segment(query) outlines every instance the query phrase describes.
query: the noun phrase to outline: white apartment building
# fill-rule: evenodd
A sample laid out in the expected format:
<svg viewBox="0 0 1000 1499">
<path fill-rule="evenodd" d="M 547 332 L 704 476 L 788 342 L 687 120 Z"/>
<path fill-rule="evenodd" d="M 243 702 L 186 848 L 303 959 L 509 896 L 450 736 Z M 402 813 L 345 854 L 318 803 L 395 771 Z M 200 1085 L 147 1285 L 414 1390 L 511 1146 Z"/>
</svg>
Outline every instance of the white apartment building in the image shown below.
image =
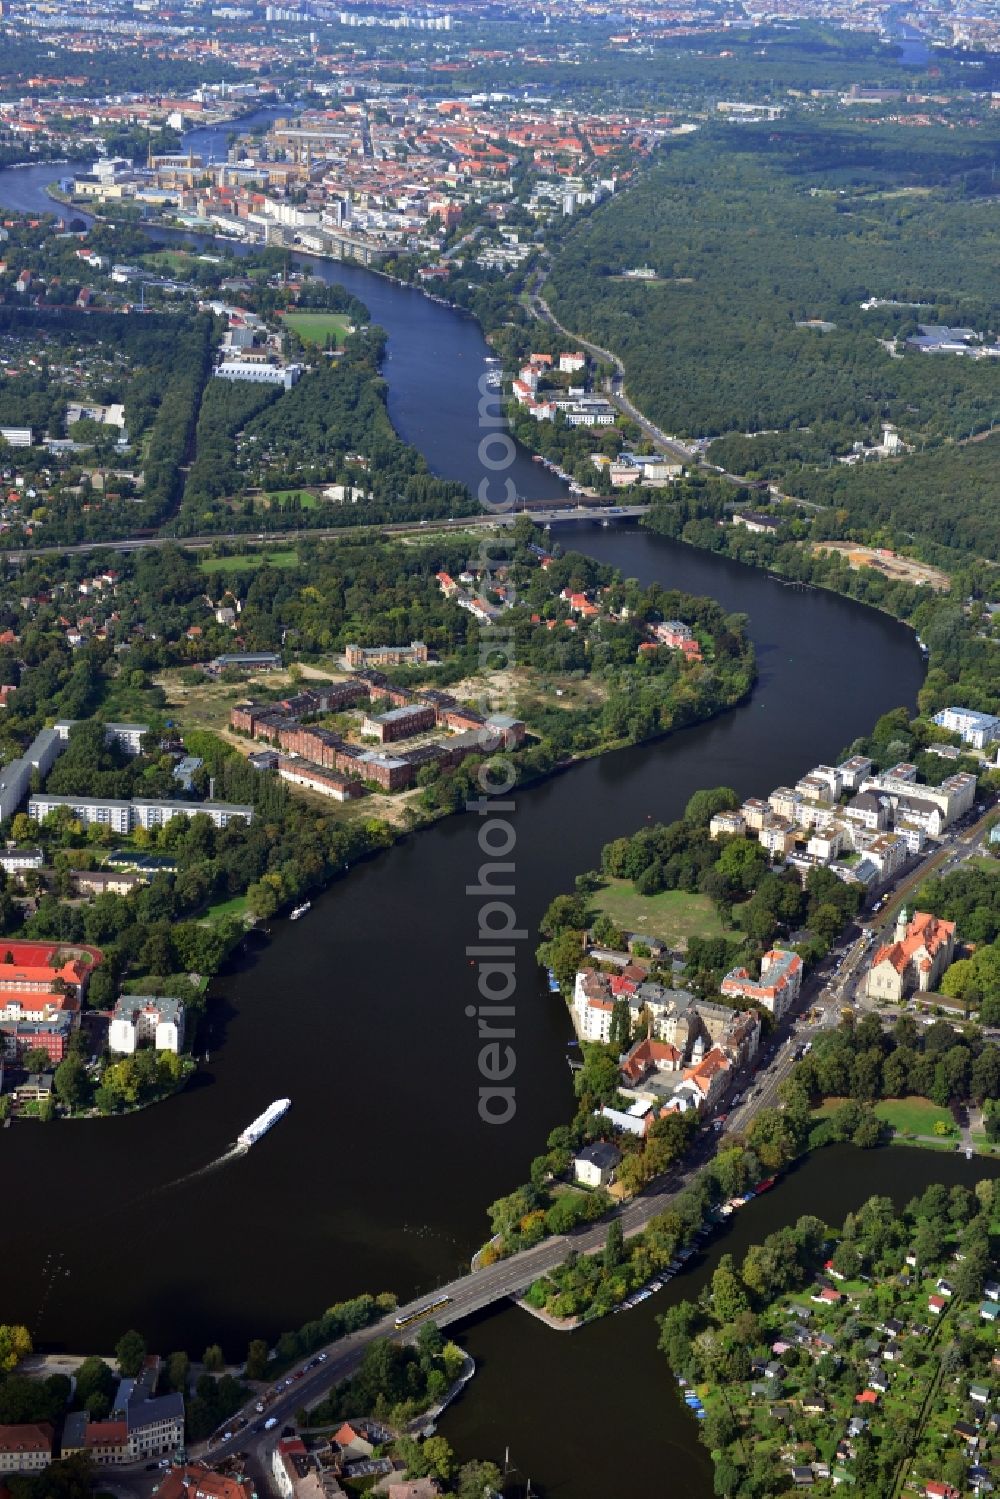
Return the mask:
<svg viewBox="0 0 1000 1499">
<path fill-rule="evenodd" d="M 253 808 L 248 805 L 207 802 L 136 800 L 131 801 L 39 793 L 28 798 L 28 815 L 38 822 L 60 807 L 67 807 L 73 815 L 86 825 L 97 824 L 109 826 L 115 833 L 128 834 L 137 827 L 152 828 L 161 826 L 176 816 L 206 815 L 218 827 L 223 828 L 235 818 L 242 818 L 249 824 L 253 819 Z"/>
<path fill-rule="evenodd" d="M 149 731 L 149 725 L 138 723 L 123 723 L 109 722 L 104 725 L 106 745 L 115 744 L 130 756 L 137 756 L 142 750 L 142 739 Z M 53 730 L 62 741 L 68 741 L 72 730 L 80 720 L 62 719 L 54 723 Z"/>
<path fill-rule="evenodd" d="M 933 716 L 933 722 L 944 729 L 959 735 L 963 742 L 976 749 L 983 750 L 987 745 L 1000 738 L 1000 718 L 990 714 L 978 712 L 974 710 L 954 706 L 943 709 Z"/>
<path fill-rule="evenodd" d="M 974 802 L 977 781 L 975 776 L 965 772 L 959 772 L 947 777 L 937 786 L 916 784 L 914 767 L 902 765 L 880 775 L 868 776 L 861 782 L 861 790 L 885 793 L 895 807 L 901 799 L 917 798 L 922 801 L 937 803 L 943 814 L 943 825 L 947 826 L 970 810 Z"/>
<path fill-rule="evenodd" d="M 185 1015 L 183 1003 L 174 997 L 122 994 L 116 1003 L 109 1029 L 109 1047 L 111 1051 L 123 1054 L 133 1054 L 142 1043 L 151 1042 L 157 1051 L 171 1051 L 178 1054 L 183 1046 Z"/>
</svg>

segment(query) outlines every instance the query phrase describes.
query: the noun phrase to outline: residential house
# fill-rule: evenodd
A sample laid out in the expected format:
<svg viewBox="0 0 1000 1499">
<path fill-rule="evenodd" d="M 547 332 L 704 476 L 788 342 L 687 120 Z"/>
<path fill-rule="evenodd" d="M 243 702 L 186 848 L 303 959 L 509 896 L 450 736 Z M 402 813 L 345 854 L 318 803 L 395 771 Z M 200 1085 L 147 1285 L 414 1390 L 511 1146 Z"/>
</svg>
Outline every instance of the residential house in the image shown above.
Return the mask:
<svg viewBox="0 0 1000 1499">
<path fill-rule="evenodd" d="M 721 992 L 728 997 L 745 998 L 755 1001 L 771 1012 L 779 1020 L 797 998 L 801 987 L 803 966 L 800 956 L 795 952 L 776 948 L 765 953 L 761 963 L 760 979 L 753 979 L 746 968 L 741 966 L 730 971 L 721 982 Z"/>
<path fill-rule="evenodd" d="M 621 1154 L 615 1146 L 606 1142 L 594 1142 L 582 1149 L 573 1159 L 574 1177 L 577 1182 L 590 1187 L 603 1187 L 609 1184 L 621 1159 Z"/>
<path fill-rule="evenodd" d="M 47 1421 L 36 1423 L 10 1424 L 0 1425 L 0 1473 L 37 1473 L 49 1465 L 53 1457 L 53 1428 Z"/>
</svg>

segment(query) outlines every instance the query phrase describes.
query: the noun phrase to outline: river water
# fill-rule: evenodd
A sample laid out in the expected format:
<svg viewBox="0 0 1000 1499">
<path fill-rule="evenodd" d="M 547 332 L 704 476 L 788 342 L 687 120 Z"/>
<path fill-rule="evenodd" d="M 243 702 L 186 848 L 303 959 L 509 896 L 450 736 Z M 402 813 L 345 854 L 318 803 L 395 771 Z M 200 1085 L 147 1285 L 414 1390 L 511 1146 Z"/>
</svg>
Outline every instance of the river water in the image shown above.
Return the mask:
<svg viewBox="0 0 1000 1499">
<path fill-rule="evenodd" d="M 622 569 L 627 576 L 709 594 L 750 616 L 761 678 L 750 702 L 709 724 L 575 768 L 517 796 L 516 910 L 525 938 L 517 971 L 517 1115 L 507 1127 L 490 1128 L 477 1117 L 477 1041 L 464 1009 L 475 1000 L 475 975 L 464 950 L 477 940 L 478 903 L 464 893 L 482 864 L 476 818 L 456 817 L 409 839 L 332 885 L 301 924 L 274 923 L 273 937 L 216 984 L 206 1062 L 184 1095 L 129 1118 L 11 1129 L 0 1137 L 7 1179 L 16 1184 L 16 1230 L 7 1233 L 4 1319 L 28 1323 L 38 1343 L 90 1351 L 136 1325 L 163 1351 L 218 1340 L 236 1357 L 250 1336 L 272 1336 L 361 1289 L 413 1295 L 460 1269 L 485 1235 L 487 1202 L 519 1183 L 550 1129 L 573 1109 L 566 1048 L 572 1032 L 562 1001 L 541 982 L 531 953 L 538 919 L 551 897 L 598 860 L 602 843 L 647 821 L 677 816 L 693 790 L 720 782 L 757 795 L 838 753 L 893 705 L 913 705 L 924 669 L 911 633 L 888 618 L 831 594 L 795 591 L 749 568 L 640 532 L 572 523 L 558 538 Z M 462 1453 L 499 1453 L 505 1442 L 537 1488 L 587 1499 L 619 1492 L 625 1445 L 630 1471 L 686 1474 L 676 1493 L 710 1493 L 707 1468 L 656 1354 L 651 1304 L 567 1340 L 514 1311 L 483 1318 L 468 1331 L 481 1376 L 444 1426 Z M 323 265 L 323 273 L 357 291 L 389 333 L 389 411 L 404 438 L 419 443 L 436 473 L 478 481 L 477 379 L 488 349 L 472 321 L 358 268 Z M 808 1209 L 834 1218 L 877 1187 L 914 1179 L 979 1169 L 933 1155 L 825 1153 L 738 1220 L 732 1239 Z M 287 1117 L 248 1156 L 226 1159 L 235 1135 L 270 1099 L 286 1094 L 294 1103 Z M 0 172 L 0 205 L 36 210 L 52 167 Z M 522 454 L 523 471 L 540 494 L 545 475 Z"/>
</svg>

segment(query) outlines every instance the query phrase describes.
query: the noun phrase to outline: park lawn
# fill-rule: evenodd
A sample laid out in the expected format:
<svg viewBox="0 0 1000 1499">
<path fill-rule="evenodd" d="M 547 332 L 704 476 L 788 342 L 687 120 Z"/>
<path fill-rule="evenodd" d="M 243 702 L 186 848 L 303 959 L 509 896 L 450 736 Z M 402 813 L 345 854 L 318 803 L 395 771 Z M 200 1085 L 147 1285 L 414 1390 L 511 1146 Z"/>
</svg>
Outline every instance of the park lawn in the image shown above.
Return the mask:
<svg viewBox="0 0 1000 1499">
<path fill-rule="evenodd" d="M 244 893 L 233 897 L 227 900 L 218 902 L 208 907 L 201 919 L 205 922 L 214 923 L 230 917 L 236 917 L 242 919 L 246 913 L 247 898 Z"/>
<path fill-rule="evenodd" d="M 192 253 L 179 250 L 163 249 L 144 254 L 141 258 L 143 264 L 149 267 L 163 270 L 175 275 L 189 273 L 196 264 L 198 257 Z"/>
<path fill-rule="evenodd" d="M 939 1120 L 953 1129 L 953 1121 L 949 1111 L 935 1104 L 927 1098 L 915 1096 L 901 1099 L 884 1100 L 874 1106 L 875 1114 L 901 1133 L 933 1135 L 935 1125 Z M 813 1111 L 814 1117 L 820 1120 L 829 1117 L 849 1099 L 832 1096 L 824 1099 Z M 942 1143 L 947 1146 L 954 1144 L 954 1140 L 942 1137 Z"/>
<path fill-rule="evenodd" d="M 325 344 L 328 337 L 332 337 L 335 347 L 343 347 L 347 334 L 347 330 L 353 325 L 348 314 L 329 312 L 296 312 L 285 314 L 283 322 L 294 331 L 306 343 Z"/>
<path fill-rule="evenodd" d="M 902 1099 L 887 1100 L 875 1105 L 875 1113 L 898 1131 L 904 1133 L 933 1135 L 935 1124 L 943 1121 L 952 1131 L 954 1124 L 950 1112 L 924 1097 L 910 1097 Z"/>
<path fill-rule="evenodd" d="M 591 898 L 597 910 L 607 914 L 623 930 L 656 937 L 672 947 L 684 948 L 691 937 L 715 938 L 726 935 L 726 931 L 710 898 L 701 894 L 676 890 L 660 892 L 652 896 L 643 896 L 636 893 L 631 881 L 613 879 Z"/>
<path fill-rule="evenodd" d="M 258 568 L 266 562 L 272 566 L 280 568 L 291 568 L 298 565 L 299 559 L 296 550 L 284 550 L 266 551 L 254 552 L 256 553 L 225 557 L 202 558 L 199 563 L 200 570 L 207 572 L 234 572 Z"/>
</svg>

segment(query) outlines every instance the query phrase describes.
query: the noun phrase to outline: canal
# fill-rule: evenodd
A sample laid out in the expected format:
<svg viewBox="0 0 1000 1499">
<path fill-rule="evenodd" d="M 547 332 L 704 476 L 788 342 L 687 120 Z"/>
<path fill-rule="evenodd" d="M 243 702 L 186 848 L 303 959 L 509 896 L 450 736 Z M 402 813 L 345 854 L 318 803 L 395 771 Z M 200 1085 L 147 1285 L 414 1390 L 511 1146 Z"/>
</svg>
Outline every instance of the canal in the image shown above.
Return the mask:
<svg viewBox="0 0 1000 1499">
<path fill-rule="evenodd" d="M 464 1009 L 477 995 L 466 948 L 477 940 L 478 903 L 466 895 L 482 862 L 476 818 L 455 817 L 403 842 L 335 883 L 296 926 L 282 921 L 215 986 L 207 1060 L 183 1096 L 128 1118 L 14 1129 L 0 1137 L 7 1176 L 16 1186 L 16 1232 L 8 1232 L 5 1319 L 28 1323 L 37 1342 L 79 1350 L 109 1347 L 125 1327 L 136 1326 L 162 1351 L 185 1346 L 195 1355 L 215 1339 L 237 1358 L 251 1336 L 272 1336 L 361 1290 L 419 1294 L 463 1266 L 486 1232 L 485 1206 L 518 1183 L 552 1127 L 573 1109 L 566 1048 L 572 1031 L 562 1001 L 541 982 L 532 954 L 538 920 L 552 896 L 599 859 L 602 843 L 652 820 L 673 818 L 698 787 L 726 782 L 742 795 L 763 793 L 844 749 L 890 707 L 913 704 L 924 670 L 912 634 L 886 617 L 828 593 L 795 591 L 749 568 L 645 533 L 570 524 L 557 538 L 618 567 L 628 576 L 708 594 L 749 616 L 761 677 L 750 702 L 708 724 L 577 767 L 517 796 L 516 910 L 523 932 L 517 990 L 517 1114 L 503 1129 L 483 1125 L 477 1116 L 477 1041 Z M 620 1491 L 623 1461 L 631 1473 L 670 1473 L 685 1496 L 711 1492 L 707 1469 L 655 1349 L 654 1311 L 698 1282 L 689 1275 L 646 1306 L 567 1339 L 510 1310 L 482 1318 L 467 1333 L 482 1370 L 470 1394 L 447 1416 L 444 1429 L 464 1455 L 501 1452 L 505 1443 L 536 1487 L 585 1499 Z M 389 408 L 395 425 L 441 475 L 479 483 L 478 379 L 489 351 L 473 321 L 359 268 L 321 263 L 320 273 L 355 290 L 389 334 Z M 807 1210 L 834 1218 L 873 1190 L 895 1190 L 906 1174 L 948 1180 L 979 1170 L 934 1154 L 829 1152 L 806 1165 L 770 1197 L 752 1205 L 728 1231 L 732 1244 Z M 274 1097 L 293 1100 L 288 1117 L 244 1158 L 226 1159 L 238 1131 Z M 0 173 L 0 204 L 38 211 L 51 166 Z M 554 493 L 554 482 L 520 454 L 517 487 L 538 496 Z"/>
</svg>

